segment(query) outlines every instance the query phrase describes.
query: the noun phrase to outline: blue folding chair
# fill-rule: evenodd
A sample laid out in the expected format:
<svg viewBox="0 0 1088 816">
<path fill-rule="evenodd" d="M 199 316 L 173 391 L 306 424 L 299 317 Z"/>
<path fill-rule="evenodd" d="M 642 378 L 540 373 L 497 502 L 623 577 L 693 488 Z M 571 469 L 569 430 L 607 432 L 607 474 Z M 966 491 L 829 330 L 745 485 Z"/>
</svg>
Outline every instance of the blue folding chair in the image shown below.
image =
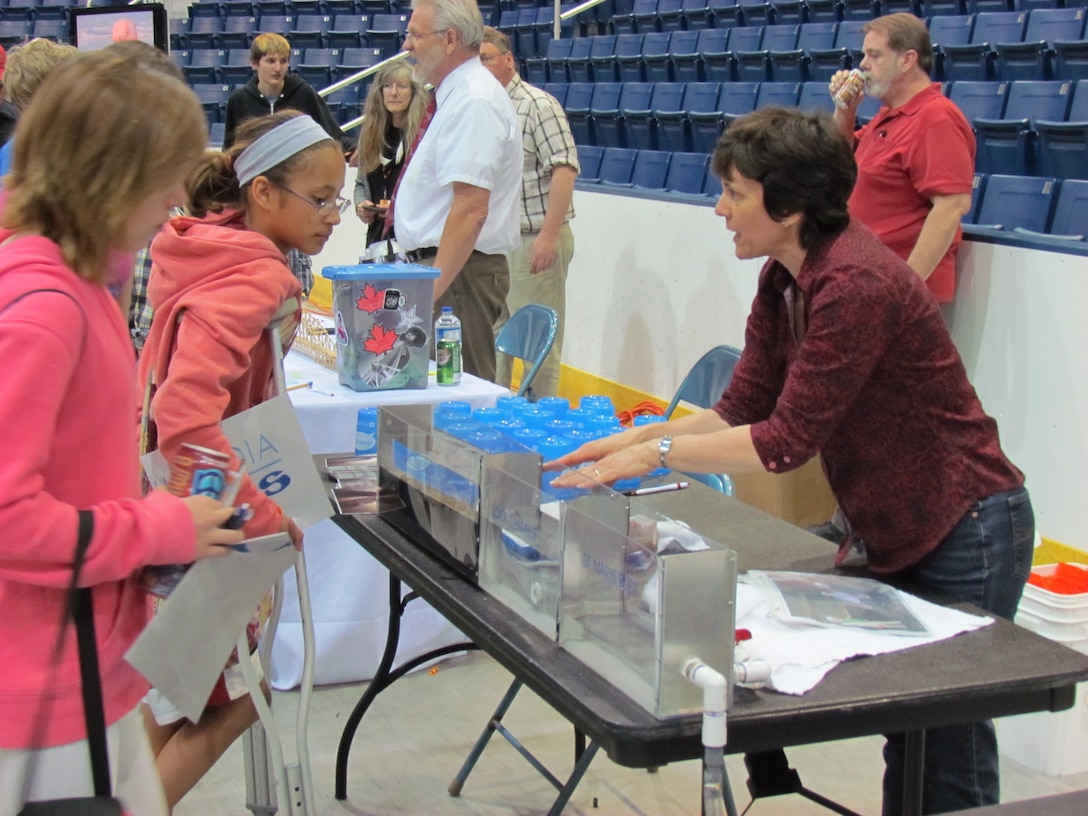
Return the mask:
<svg viewBox="0 0 1088 816">
<path fill-rule="evenodd" d="M 710 408 L 718 402 L 731 381 L 735 367 L 742 353 L 736 348 L 724 344 L 707 351 L 690 369 L 663 414 L 666 419 L 670 418 L 681 401 L 702 408 Z M 690 474 L 686 474 L 728 495 L 733 495 L 732 482 L 727 474 Z"/>
<path fill-rule="evenodd" d="M 539 370 L 554 344 L 558 328 L 558 318 L 554 309 L 538 304 L 528 304 L 512 315 L 496 336 L 495 347 L 497 352 L 521 359 L 524 367 L 517 394 L 535 402 L 536 398 L 531 386 Z"/>
<path fill-rule="evenodd" d="M 933 50 L 934 62 L 932 75 L 934 79 L 939 81 L 945 79 L 944 65 L 945 57 L 944 48 L 949 45 L 960 46 L 966 46 L 970 44 L 970 39 L 974 23 L 974 14 L 966 15 L 950 15 L 933 17 L 930 21 L 929 31 Z"/>
<path fill-rule="evenodd" d="M 332 24 L 332 17 L 327 15 L 309 14 L 298 14 L 295 18 L 295 24 L 288 37 L 293 47 L 304 49 L 316 49 L 325 47 L 325 37 Z"/>
<path fill-rule="evenodd" d="M 701 195 L 703 191 L 710 157 L 707 153 L 686 153 L 674 152 L 669 163 L 665 184 L 665 188 L 669 192 L 691 195 Z"/>
<path fill-rule="evenodd" d="M 657 149 L 659 142 L 658 130 L 659 126 L 659 117 L 663 114 L 683 113 L 682 103 L 685 87 L 684 83 L 666 82 L 653 83 L 649 107 L 645 109 L 622 109 L 625 140 L 628 147 L 640 150 L 648 150 Z"/>
<path fill-rule="evenodd" d="M 569 83 L 582 82 L 591 82 L 590 50 L 593 46 L 594 37 L 578 37 L 573 40 L 569 55 L 565 60 L 567 79 Z"/>
<path fill-rule="evenodd" d="M 600 181 L 601 185 L 624 186 L 630 186 L 635 159 L 639 151 L 625 148 L 605 148 L 602 155 L 600 171 Z"/>
<path fill-rule="evenodd" d="M 698 49 L 698 41 L 701 31 L 675 31 L 670 35 L 668 50 L 669 71 L 673 77 L 674 81 L 685 82 L 700 81 L 702 76 L 700 59 Z"/>
<path fill-rule="evenodd" d="M 1088 180 L 1068 180 L 1061 183 L 1052 219 L 1046 234 L 1050 238 L 1074 241 L 1088 241 Z M 1015 228 L 1016 233 L 1036 234 L 1022 228 Z"/>
<path fill-rule="evenodd" d="M 223 22 L 223 29 L 219 35 L 219 47 L 226 49 L 248 49 L 252 38 L 257 31 L 257 18 L 253 16 L 227 16 Z"/>
<path fill-rule="evenodd" d="M 577 144 L 593 144 L 590 120 L 590 111 L 595 85 L 590 82 L 573 82 L 568 84 L 565 108 L 573 136 Z"/>
<path fill-rule="evenodd" d="M 616 82 L 618 73 L 615 55 L 616 35 L 600 35 L 592 38 L 589 60 L 592 66 L 592 80 L 598 82 Z"/>
<path fill-rule="evenodd" d="M 1088 79 L 1088 41 L 1082 39 L 1073 42 L 1058 41 L 1053 44 L 1055 52 L 1054 65 L 1055 78 L 1070 80 Z"/>
<path fill-rule="evenodd" d="M 1084 33 L 1086 10 L 1083 6 L 1079 8 L 1043 9 L 1031 12 L 1021 43 L 995 43 L 997 73 L 1000 78 L 1006 80 L 1044 80 L 1052 78 L 1055 52 L 1053 43 L 1060 41 L 1080 41 Z"/>
<path fill-rule="evenodd" d="M 657 21 L 656 26 L 658 31 L 670 33 L 682 30 L 684 25 L 683 14 L 683 0 L 658 0 L 656 14 Z"/>
<path fill-rule="evenodd" d="M 738 0 L 709 0 L 708 5 L 713 27 L 720 29 L 728 29 L 742 24 Z"/>
<path fill-rule="evenodd" d="M 977 14 L 969 45 L 943 45 L 943 78 L 952 81 L 965 80 L 986 81 L 998 78 L 995 71 L 996 43 L 1022 43 L 1028 15 L 1023 12 L 984 12 Z"/>
<path fill-rule="evenodd" d="M 801 110 L 810 112 L 818 111 L 833 113 L 835 109 L 835 105 L 828 91 L 828 83 L 820 82 L 804 82 L 801 86 L 801 91 L 797 105 Z"/>
<path fill-rule="evenodd" d="M 548 82 L 569 82 L 566 65 L 566 59 L 570 56 L 573 39 L 561 38 L 549 41 L 543 60 L 547 63 Z"/>
<path fill-rule="evenodd" d="M 749 113 L 755 109 L 761 83 L 749 82 L 735 82 L 731 83 L 723 83 L 719 99 L 719 107 L 724 126 L 743 115 Z"/>
<path fill-rule="evenodd" d="M 649 190 L 664 190 L 671 154 L 665 151 L 655 151 L 641 150 L 636 157 L 632 172 L 631 183 L 632 187 Z"/>
<path fill-rule="evenodd" d="M 769 0 L 737 0 L 739 14 L 742 19 L 745 26 L 767 26 L 771 21 L 771 6 Z"/>
<path fill-rule="evenodd" d="M 811 48 L 808 52 L 810 60 L 810 79 L 828 81 L 835 72 L 856 67 L 855 62 L 860 64 L 860 52 L 864 38 L 861 29 L 864 23 L 856 20 L 840 22 L 836 30 L 834 45 L 830 48 Z"/>
<path fill-rule="evenodd" d="M 951 84 L 949 99 L 958 106 L 968 121 L 972 122 L 976 119 L 1001 119 L 1004 113 L 1009 83 L 1001 82 L 958 81 Z"/>
<path fill-rule="evenodd" d="M 597 108 L 598 100 L 594 98 L 591 113 L 595 143 L 602 147 L 627 147 L 622 111 L 626 109 L 641 110 L 649 108 L 653 85 L 645 82 L 623 82 L 616 106 L 609 108 Z"/>
<path fill-rule="evenodd" d="M 639 82 L 644 81 L 645 77 L 642 58 L 643 35 L 639 34 L 626 33 L 616 36 L 615 55 L 616 71 L 620 80 L 624 82 Z"/>
<path fill-rule="evenodd" d="M 582 146 L 577 149 L 578 160 L 580 165 L 579 182 L 592 183 L 599 183 L 604 148 L 596 146 Z"/>
<path fill-rule="evenodd" d="M 674 81 L 671 72 L 670 39 L 672 35 L 668 32 L 651 32 L 643 35 L 642 58 L 644 69 L 644 75 L 647 81 L 656 82 Z"/>
<path fill-rule="evenodd" d="M 187 81 L 191 84 L 203 83 L 208 84 L 222 81 L 219 74 L 219 68 L 226 57 L 226 51 L 214 49 L 196 49 L 191 51 L 189 63 L 182 69 Z M 209 18 L 194 18 L 198 19 L 211 19 Z"/>
</svg>

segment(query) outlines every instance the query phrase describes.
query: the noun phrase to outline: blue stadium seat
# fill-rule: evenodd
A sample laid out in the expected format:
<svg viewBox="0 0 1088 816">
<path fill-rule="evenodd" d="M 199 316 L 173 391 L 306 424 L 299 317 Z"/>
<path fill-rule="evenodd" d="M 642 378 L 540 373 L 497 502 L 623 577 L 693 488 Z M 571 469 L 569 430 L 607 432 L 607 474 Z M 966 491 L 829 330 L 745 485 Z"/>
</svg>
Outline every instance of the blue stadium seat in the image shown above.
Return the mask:
<svg viewBox="0 0 1088 816">
<path fill-rule="evenodd" d="M 592 82 L 589 60 L 590 51 L 593 46 L 594 37 L 578 37 L 573 40 L 569 56 L 565 60 L 567 82 Z"/>
<path fill-rule="evenodd" d="M 32 23 L 32 37 L 47 39 L 60 43 L 67 43 L 69 34 L 67 20 L 62 18 L 55 19 L 39 18 Z"/>
<path fill-rule="evenodd" d="M 393 56 L 400 49 L 408 23 L 410 15 L 406 14 L 374 14 L 371 19 L 371 24 L 367 32 L 367 42 L 369 47 L 381 48 L 385 57 Z"/>
<path fill-rule="evenodd" d="M 965 0 L 964 6 L 967 14 L 1012 11 L 1030 11 L 1028 3 L 1036 0 L 1000 0 Z M 1047 3 L 1046 8 L 1054 8 L 1058 4 L 1053 0 L 1040 0 Z"/>
<path fill-rule="evenodd" d="M 1088 79 L 1088 41 L 1080 40 L 1075 42 L 1054 42 L 1054 70 L 1056 78 L 1068 80 Z"/>
<path fill-rule="evenodd" d="M 698 68 L 702 79 L 727 82 L 733 80 L 732 55 L 728 50 L 728 44 L 729 30 L 714 28 L 700 30 L 697 40 Z M 675 66 L 679 61 L 675 54 L 673 60 Z"/>
<path fill-rule="evenodd" d="M 823 111 L 829 113 L 834 113 L 835 105 L 829 93 L 827 82 L 803 82 L 797 106 L 801 109 L 807 111 Z"/>
<path fill-rule="evenodd" d="M 733 83 L 723 83 L 718 105 L 726 124 L 755 109 L 761 83 L 743 82 L 735 82 Z"/>
<path fill-rule="evenodd" d="M 842 13 L 841 0 L 806 0 L 806 5 L 808 13 L 808 22 L 813 23 L 821 23 L 840 22 L 842 19 Z"/>
<path fill-rule="evenodd" d="M 626 82 L 639 82 L 645 79 L 642 61 L 642 43 L 643 35 L 635 33 L 625 33 L 616 36 L 614 51 L 614 60 L 613 75 L 621 81 Z"/>
<path fill-rule="evenodd" d="M 592 81 L 617 82 L 618 70 L 616 64 L 615 51 L 617 35 L 600 35 L 592 38 L 592 43 L 589 58 L 592 68 Z"/>
<path fill-rule="evenodd" d="M 959 46 L 969 45 L 974 22 L 974 15 L 950 15 L 933 17 L 930 22 L 929 30 L 934 53 L 934 66 L 932 74 L 933 78 L 939 81 L 945 78 L 944 67 L 945 56 L 944 47 L 948 45 Z"/>
<path fill-rule="evenodd" d="M 358 117 L 361 113 L 361 109 L 366 97 L 360 99 L 360 82 L 340 89 L 324 97 L 326 103 L 334 113 L 338 121 L 345 122 Z"/>
<path fill-rule="evenodd" d="M 842 17 L 843 21 L 867 21 L 880 14 L 880 0 L 848 0 L 843 0 L 842 5 Z"/>
<path fill-rule="evenodd" d="M 711 27 L 712 21 L 712 15 L 709 7 L 708 0 L 681 0 L 681 26 L 682 30 L 696 31 Z"/>
<path fill-rule="evenodd" d="M 814 80 L 830 80 L 831 76 L 839 70 L 848 69 L 860 63 L 860 56 L 864 35 L 860 32 L 864 22 L 853 20 L 840 22 L 836 31 L 835 44 L 831 49 L 811 48 L 808 52 L 810 59 L 810 77 Z"/>
<path fill-rule="evenodd" d="M 217 122 L 209 124 L 209 132 L 208 147 L 214 149 L 221 149 L 225 135 L 225 123 L 221 122 Z"/>
<path fill-rule="evenodd" d="M 988 176 L 975 222 L 980 227 L 1010 231 L 1018 227 L 1036 232 L 1045 232 L 1054 203 L 1057 184 L 1056 179 L 998 174 Z"/>
<path fill-rule="evenodd" d="M 699 195 L 703 192 L 710 156 L 705 153 L 692 153 L 674 152 L 671 157 L 665 182 L 665 189 L 670 192 L 692 195 Z"/>
<path fill-rule="evenodd" d="M 221 0 L 220 5 L 222 15 L 226 17 L 257 17 L 257 11 L 252 0 Z"/>
<path fill-rule="evenodd" d="M 43 0 L 35 7 L 33 16 L 35 21 L 48 20 L 62 20 L 67 21 L 68 17 L 68 9 L 70 5 L 76 5 L 68 0 Z"/>
<path fill-rule="evenodd" d="M 568 86 L 565 108 L 575 142 L 579 145 L 593 143 L 590 121 L 590 112 L 595 85 L 591 82 L 571 82 Z"/>
<path fill-rule="evenodd" d="M 364 47 L 368 46 L 367 32 L 370 26 L 370 14 L 335 14 L 333 18 L 332 25 L 326 33 L 326 41 L 329 47 L 344 49 Z"/>
<path fill-rule="evenodd" d="M 588 117 L 591 136 L 589 144 L 603 145 L 597 131 L 594 111 L 605 111 L 610 119 L 618 115 L 620 107 L 619 102 L 623 87 L 623 83 L 615 82 L 598 82 L 594 84 L 588 113 Z M 581 115 L 581 111 L 568 110 L 568 117 L 571 121 L 573 128 L 573 117 Z"/>
<path fill-rule="evenodd" d="M 796 106 L 800 95 L 800 84 L 785 82 L 764 82 L 759 84 L 759 89 L 756 100 L 756 109 L 774 105 L 790 107 Z"/>
<path fill-rule="evenodd" d="M 740 17 L 740 12 L 737 0 L 708 0 L 708 5 L 712 26 L 719 29 L 727 29 L 742 24 Z"/>
<path fill-rule="evenodd" d="M 1046 233 L 1053 238 L 1084 241 L 1088 239 L 1088 181 L 1080 180 L 1067 180 L 1061 182 L 1052 218 Z M 1017 232 L 1023 231 L 1023 227 L 1017 228 Z"/>
<path fill-rule="evenodd" d="M 381 48 L 363 47 L 361 48 L 347 48 L 342 50 L 337 75 L 337 81 L 364 70 L 382 61 L 384 55 Z"/>
<path fill-rule="evenodd" d="M 720 179 L 710 166 L 708 168 L 703 190 L 704 195 L 716 202 L 723 193 L 723 189 Z"/>
<path fill-rule="evenodd" d="M 602 185 L 612 185 L 629 186 L 636 157 L 639 151 L 623 148 L 608 148 L 603 150 L 600 169 L 600 181 Z"/>
<path fill-rule="evenodd" d="M 653 25 L 656 12 L 657 0 L 634 0 L 630 12 L 613 14 L 611 22 L 612 29 L 616 34 L 623 33 L 644 33 L 655 30 Z M 640 15 L 649 21 L 647 28 L 643 29 L 638 26 L 635 15 Z"/>
<path fill-rule="evenodd" d="M 1088 79 L 1076 81 L 1072 100 L 1068 114 L 1068 121 L 1055 121 L 1037 118 L 1033 124 L 1038 137 L 1039 174 L 1064 179 L 1088 179 Z"/>
<path fill-rule="evenodd" d="M 554 37 L 554 19 L 555 9 L 551 4 L 538 8 L 536 21 L 534 25 L 536 48 L 536 55 L 539 56 L 546 53 L 549 43 Z M 580 24 L 575 18 L 560 22 L 560 37 L 566 39 L 573 38 Z"/>
<path fill-rule="evenodd" d="M 670 36 L 668 44 L 668 60 L 669 64 L 664 71 L 665 75 L 672 76 L 674 81 L 700 81 L 700 68 L 697 48 L 700 31 L 673 31 Z"/>
<path fill-rule="evenodd" d="M 808 21 L 808 9 L 804 0 L 771 0 L 774 24 L 793 24 L 800 25 Z"/>
<path fill-rule="evenodd" d="M 192 84 L 202 83 L 207 84 L 212 84 L 224 82 L 219 73 L 219 68 L 226 57 L 226 52 L 218 49 L 192 49 L 189 61 L 182 69 L 188 82 Z"/>
<path fill-rule="evenodd" d="M 331 84 L 333 80 L 333 68 L 339 68 L 342 53 L 339 49 L 319 48 L 308 48 L 304 50 L 302 60 L 294 66 L 294 69 L 301 78 L 316 89 L 321 89 Z"/>
<path fill-rule="evenodd" d="M 957 105 L 969 122 L 979 119 L 999 119 L 1003 117 L 1009 86 L 1008 82 L 990 82 L 961 81 L 952 83 L 948 98 Z"/>
<path fill-rule="evenodd" d="M 312 49 L 326 47 L 325 36 L 332 25 L 332 17 L 328 15 L 314 14 L 300 14 L 295 16 L 295 24 L 288 36 L 293 47 L 303 49 Z"/>
<path fill-rule="evenodd" d="M 671 149 L 675 152 L 681 152 L 681 143 L 686 151 L 712 153 L 723 128 L 723 122 L 719 108 L 720 84 L 709 82 L 687 84 L 682 105 L 686 114 L 686 122 L 682 127 L 681 133 L 684 137 L 683 141 L 675 140 L 666 146 L 663 144 L 662 149 Z M 662 120 L 659 115 L 659 125 Z"/>
<path fill-rule="evenodd" d="M 987 81 L 996 78 L 995 65 L 995 44 L 1022 42 L 1028 15 L 1023 12 L 983 12 L 976 15 L 969 45 L 948 45 L 943 47 L 943 78 L 954 81 L 961 80 Z"/>
<path fill-rule="evenodd" d="M 596 94 L 592 101 L 591 113 L 595 144 L 602 147 L 628 147 L 625 138 L 622 113 L 624 109 L 642 110 L 649 108 L 653 85 L 645 82 L 623 82 L 615 106 L 611 107 L 603 107 L 606 103 L 606 99 L 598 99 Z"/>
<path fill-rule="evenodd" d="M 771 6 L 769 0 L 737 0 L 740 17 L 745 27 L 765 26 L 771 23 Z"/>
<path fill-rule="evenodd" d="M 559 102 L 560 106 L 564 106 L 567 95 L 568 84 L 564 82 L 547 82 L 542 87 L 545 91 L 550 94 Z"/>
<path fill-rule="evenodd" d="M 672 67 L 671 63 L 670 42 L 672 34 L 668 32 L 651 32 L 643 35 L 642 57 L 644 74 L 646 81 L 658 82 L 674 81 L 671 73 Z"/>
<path fill-rule="evenodd" d="M 640 150 L 636 156 L 631 179 L 631 186 L 642 189 L 653 190 L 664 190 L 671 154 L 664 151 L 654 151 Z"/>
<path fill-rule="evenodd" d="M 201 0 L 195 0 L 188 6 L 188 12 L 190 19 L 194 19 L 198 17 L 205 17 L 209 16 L 217 18 L 221 16 L 221 10 L 220 3 L 216 0 L 201 2 Z M 9 3 L 9 6 L 14 6 L 16 3 Z M 36 1 L 31 5 L 37 5 Z"/>
<path fill-rule="evenodd" d="M 604 148 L 596 146 L 580 146 L 577 151 L 580 168 L 579 181 L 583 182 L 596 183 L 600 182 L 600 171 Z"/>
<path fill-rule="evenodd" d="M 977 215 L 983 194 L 987 177 L 985 174 L 975 173 L 973 177 L 972 188 L 972 198 L 970 208 L 961 220 L 961 224 L 975 224 L 977 220 Z"/>
<path fill-rule="evenodd" d="M 684 26 L 683 11 L 683 0 L 658 0 L 656 15 L 656 29 L 663 32 L 673 32 L 682 30 Z"/>
<path fill-rule="evenodd" d="M 248 48 L 253 36 L 258 32 L 258 25 L 256 16 L 229 16 L 223 19 L 223 28 L 219 35 L 219 47 L 226 49 Z"/>
<path fill-rule="evenodd" d="M 294 24 L 294 20 L 293 16 L 284 14 L 271 14 L 263 13 L 258 16 L 258 27 L 260 32 L 265 33 L 276 33 L 286 36 Z"/>
<path fill-rule="evenodd" d="M 651 3 L 640 4 L 637 0 L 633 5 L 632 16 L 636 33 L 656 33 L 661 32 L 661 23 L 658 13 L 658 6 L 661 0 L 655 0 Z"/>
<path fill-rule="evenodd" d="M 773 48 L 768 48 L 769 76 L 771 80 L 804 82 L 810 79 L 810 50 L 830 50 L 834 45 L 838 23 L 804 23 L 799 26 L 796 48 L 778 50 Z"/>
<path fill-rule="evenodd" d="M 340 14 L 349 14 L 351 15 L 363 13 L 360 3 L 355 0 L 325 0 L 325 10 L 334 17 Z"/>
<path fill-rule="evenodd" d="M 267 15 L 288 15 L 290 4 L 287 0 L 254 0 L 254 5 L 257 17 L 263 17 Z"/>
<path fill-rule="evenodd" d="M 682 104 L 685 87 L 683 83 L 662 82 L 653 84 L 649 107 L 643 110 L 637 109 L 623 109 L 625 143 L 631 148 L 643 150 L 656 149 L 658 142 L 657 130 L 658 126 L 657 117 L 683 111 Z"/>
<path fill-rule="evenodd" d="M 997 75 L 1004 80 L 1045 80 L 1054 76 L 1055 42 L 1081 41 L 1085 26 L 1085 8 L 1048 9 L 1031 12 L 1022 43 L 995 43 Z"/>
<path fill-rule="evenodd" d="M 182 49 L 182 38 L 186 32 L 188 24 L 188 19 L 170 17 L 168 21 L 170 48 L 171 52 Z M 0 19 L 2 19 L 3 10 L 0 10 Z"/>
<path fill-rule="evenodd" d="M 535 6 L 531 8 L 519 8 L 517 12 L 515 26 L 511 37 L 515 53 L 523 59 L 536 56 L 540 53 L 536 36 L 537 32 L 538 10 Z"/>
<path fill-rule="evenodd" d="M 964 0 L 923 0 L 922 7 L 923 16 L 929 18 L 940 15 L 963 15 L 967 12 Z"/>
<path fill-rule="evenodd" d="M 231 91 L 231 86 L 219 84 L 194 84 L 192 88 L 203 108 L 209 123 L 222 122 L 226 103 Z"/>
<path fill-rule="evenodd" d="M 526 62 L 538 61 L 542 60 L 546 63 L 548 80 L 552 82 L 568 82 L 565 60 L 569 57 L 573 40 L 568 38 L 551 39 L 548 45 L 544 57 L 537 57 Z"/>
<path fill-rule="evenodd" d="M 975 119 L 974 124 L 978 143 L 976 170 L 986 173 L 1031 175 L 1036 173 L 1037 158 L 1032 120 L 1061 121 L 1066 120 L 1072 97 L 1073 83 L 1046 81 L 1020 81 L 1011 83 L 1003 119 Z"/>
<path fill-rule="evenodd" d="M 773 79 L 769 53 L 795 52 L 800 29 L 800 25 L 769 25 L 765 27 L 759 51 L 735 52 L 738 78 L 742 81 L 764 81 Z M 795 81 L 802 81 L 797 73 Z"/>
<path fill-rule="evenodd" d="M 219 34 L 223 26 L 223 20 L 218 16 L 197 16 L 191 18 L 189 28 L 181 37 L 181 42 L 184 47 L 190 49 L 208 49 L 216 47 Z"/>
</svg>

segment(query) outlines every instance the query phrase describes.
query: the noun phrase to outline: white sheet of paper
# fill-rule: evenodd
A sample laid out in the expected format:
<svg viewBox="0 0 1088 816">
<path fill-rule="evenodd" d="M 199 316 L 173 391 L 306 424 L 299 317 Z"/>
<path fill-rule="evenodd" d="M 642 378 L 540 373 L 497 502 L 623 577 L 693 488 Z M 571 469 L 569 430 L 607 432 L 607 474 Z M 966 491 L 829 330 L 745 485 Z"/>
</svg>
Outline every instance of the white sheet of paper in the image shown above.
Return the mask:
<svg viewBox="0 0 1088 816">
<path fill-rule="evenodd" d="M 332 516 L 333 510 L 320 475 L 314 463 L 294 408 L 287 396 L 281 395 L 222 421 L 222 428 L 253 482 L 303 529 Z M 143 456 L 141 461 L 152 487 L 165 487 L 169 479 L 169 466 L 160 452 L 154 451 Z"/>
<path fill-rule="evenodd" d="M 245 541 L 245 548 L 224 558 L 205 559 L 194 564 L 126 654 L 126 660 L 193 722 L 197 721 L 231 651 L 265 593 L 295 561 L 297 554 L 286 532 Z"/>
</svg>

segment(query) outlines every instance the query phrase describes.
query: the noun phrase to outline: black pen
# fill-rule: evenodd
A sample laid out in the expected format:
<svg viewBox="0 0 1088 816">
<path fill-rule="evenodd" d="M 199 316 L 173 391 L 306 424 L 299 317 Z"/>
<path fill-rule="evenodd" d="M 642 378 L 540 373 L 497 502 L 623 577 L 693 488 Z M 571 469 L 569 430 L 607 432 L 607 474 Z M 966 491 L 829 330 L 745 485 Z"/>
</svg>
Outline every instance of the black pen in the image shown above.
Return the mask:
<svg viewBox="0 0 1088 816">
<path fill-rule="evenodd" d="M 622 495 L 631 496 L 642 496 L 684 489 L 688 487 L 689 483 L 684 480 L 679 482 L 671 483 L 642 488 L 626 491 Z"/>
</svg>

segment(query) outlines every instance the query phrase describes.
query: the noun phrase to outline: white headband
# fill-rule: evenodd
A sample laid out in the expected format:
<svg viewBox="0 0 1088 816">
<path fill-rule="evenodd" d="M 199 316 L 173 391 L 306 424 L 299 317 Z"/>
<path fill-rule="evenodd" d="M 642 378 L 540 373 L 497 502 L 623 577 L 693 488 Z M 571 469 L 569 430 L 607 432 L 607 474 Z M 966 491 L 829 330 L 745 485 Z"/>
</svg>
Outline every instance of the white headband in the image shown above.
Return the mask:
<svg viewBox="0 0 1088 816">
<path fill-rule="evenodd" d="M 332 138 L 308 115 L 302 115 L 291 119 L 259 137 L 242 151 L 234 161 L 234 168 L 240 186 L 244 186 L 261 174 L 266 172 L 292 156 L 317 143 Z"/>
</svg>

